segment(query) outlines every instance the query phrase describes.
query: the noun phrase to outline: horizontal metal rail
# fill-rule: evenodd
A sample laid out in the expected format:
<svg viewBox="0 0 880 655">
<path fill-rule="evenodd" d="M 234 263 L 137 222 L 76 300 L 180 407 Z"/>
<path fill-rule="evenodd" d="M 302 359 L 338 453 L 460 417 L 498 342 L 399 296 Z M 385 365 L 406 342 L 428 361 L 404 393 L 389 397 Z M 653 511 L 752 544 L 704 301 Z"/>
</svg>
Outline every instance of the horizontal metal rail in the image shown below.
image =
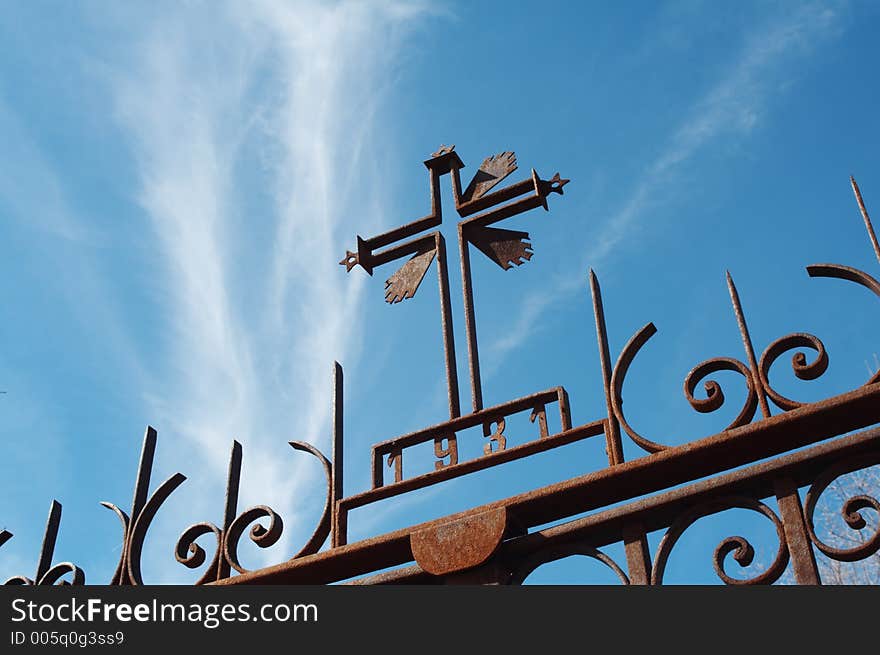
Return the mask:
<svg viewBox="0 0 880 655">
<path fill-rule="evenodd" d="M 421 530 L 502 507 L 524 528 L 535 527 L 690 482 L 785 453 L 845 433 L 880 423 L 880 385 L 869 385 L 859 389 L 689 443 L 509 498 L 491 503 L 435 521 L 395 531 L 376 537 L 222 580 L 216 584 L 311 584 L 346 580 L 381 569 L 402 565 L 414 560 L 409 536 Z"/>
</svg>

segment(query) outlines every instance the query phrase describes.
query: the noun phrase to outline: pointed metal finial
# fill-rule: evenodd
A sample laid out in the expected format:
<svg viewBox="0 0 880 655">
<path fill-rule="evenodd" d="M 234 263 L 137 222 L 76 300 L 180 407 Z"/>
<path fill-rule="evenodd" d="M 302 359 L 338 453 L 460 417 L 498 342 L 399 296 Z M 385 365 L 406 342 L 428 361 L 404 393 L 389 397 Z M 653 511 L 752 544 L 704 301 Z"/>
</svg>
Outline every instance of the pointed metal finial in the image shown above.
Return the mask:
<svg viewBox="0 0 880 655">
<path fill-rule="evenodd" d="M 876 256 L 880 263 L 880 244 L 878 240 L 863 200 L 857 183 L 853 176 L 850 176 L 850 180 L 860 211 L 862 215 Z"/>
</svg>

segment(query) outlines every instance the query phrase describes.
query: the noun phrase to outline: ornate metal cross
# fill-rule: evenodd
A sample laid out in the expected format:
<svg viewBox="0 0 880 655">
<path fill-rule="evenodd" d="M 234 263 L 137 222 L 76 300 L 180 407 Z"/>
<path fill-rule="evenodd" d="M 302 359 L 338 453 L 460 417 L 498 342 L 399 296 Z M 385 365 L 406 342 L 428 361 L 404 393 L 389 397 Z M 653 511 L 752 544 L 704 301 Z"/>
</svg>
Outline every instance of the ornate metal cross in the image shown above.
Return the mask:
<svg viewBox="0 0 880 655">
<path fill-rule="evenodd" d="M 489 227 L 494 224 L 540 206 L 548 210 L 547 198 L 550 193 L 563 194 L 563 186 L 570 181 L 556 173 L 550 180 L 542 180 L 533 168 L 530 178 L 494 191 L 494 187 L 517 168 L 515 153 L 508 151 L 486 158 L 465 190 L 461 190 L 460 169 L 465 166 L 452 146 L 442 146 L 424 163 L 429 172 L 431 211 L 429 215 L 368 239 L 357 236 L 357 252 L 348 251 L 340 263 L 349 271 L 359 264 L 370 276 L 377 267 L 405 257 L 411 258 L 386 281 L 385 301 L 393 304 L 414 296 L 431 263 L 437 259 L 441 322 L 444 345 L 450 419 L 461 416 L 450 302 L 445 241 L 439 230 L 416 236 L 441 224 L 440 177 L 451 172 L 455 208 L 462 220 L 457 224 L 473 412 L 483 409 L 469 246 L 473 245 L 505 271 L 530 260 L 533 253 L 527 232 Z"/>
</svg>

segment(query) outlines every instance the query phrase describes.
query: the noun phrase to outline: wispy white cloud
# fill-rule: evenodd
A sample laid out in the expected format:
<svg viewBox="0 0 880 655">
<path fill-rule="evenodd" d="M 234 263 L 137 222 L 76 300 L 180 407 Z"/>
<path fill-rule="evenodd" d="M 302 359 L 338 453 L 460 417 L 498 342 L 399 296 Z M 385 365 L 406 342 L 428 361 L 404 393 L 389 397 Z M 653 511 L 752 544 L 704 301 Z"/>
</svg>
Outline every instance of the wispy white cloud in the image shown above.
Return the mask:
<svg viewBox="0 0 880 655">
<path fill-rule="evenodd" d="M 631 234 L 634 227 L 648 217 L 650 211 L 669 199 L 668 190 L 683 168 L 703 151 L 724 137 L 744 136 L 751 132 L 768 109 L 769 97 L 793 75 L 791 67 L 829 39 L 838 36 L 842 30 L 839 3 L 821 3 L 804 4 L 746 37 L 742 51 L 724 77 L 693 103 L 684 120 L 670 136 L 659 155 L 646 167 L 623 205 L 607 219 L 593 237 L 593 244 L 584 255 L 580 270 L 559 277 L 554 286 L 526 298 L 517 320 L 504 335 L 490 347 L 491 359 L 489 366 L 503 358 L 504 354 L 519 347 L 533 332 L 538 318 L 546 308 L 584 289 L 586 266 L 596 267 L 608 259 L 627 234 Z"/>
<path fill-rule="evenodd" d="M 341 3 L 267 2 L 193 5 L 159 18 L 136 51 L 134 70 L 121 71 L 115 80 L 119 120 L 131 137 L 142 180 L 140 199 L 158 240 L 157 269 L 161 274 L 165 315 L 156 316 L 157 325 L 166 325 L 170 377 L 155 383 L 151 401 L 163 427 L 182 440 L 191 457 L 212 469 L 215 476 L 224 474 L 229 441 L 235 436 L 245 444 L 245 482 L 241 502 L 272 502 L 285 517 L 287 539 L 300 539 L 312 527 L 299 525 L 296 503 L 304 482 L 319 482 L 298 477 L 297 456 L 285 453 L 287 439 L 305 439 L 327 449 L 329 433 L 330 367 L 335 358 L 350 366 L 357 355 L 356 327 L 351 320 L 361 299 L 360 279 L 338 275 L 342 238 L 379 222 L 382 199 L 370 158 L 387 128 L 375 113 L 388 89 L 384 72 L 397 65 L 408 30 L 428 9 L 414 2 Z M 240 189 L 241 170 L 256 160 L 269 184 L 263 216 L 242 215 L 253 188 Z"/>
</svg>

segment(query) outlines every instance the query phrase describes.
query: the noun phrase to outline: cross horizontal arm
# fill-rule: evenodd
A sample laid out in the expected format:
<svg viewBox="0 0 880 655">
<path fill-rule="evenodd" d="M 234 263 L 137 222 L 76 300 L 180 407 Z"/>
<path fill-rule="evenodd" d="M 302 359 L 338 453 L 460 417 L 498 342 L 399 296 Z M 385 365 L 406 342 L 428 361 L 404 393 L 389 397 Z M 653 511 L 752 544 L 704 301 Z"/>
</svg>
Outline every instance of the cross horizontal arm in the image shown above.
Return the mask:
<svg viewBox="0 0 880 655">
<path fill-rule="evenodd" d="M 533 168 L 532 178 L 516 184 L 489 195 L 474 202 L 495 198 L 493 205 L 504 200 L 521 195 L 531 190 L 532 194 L 525 197 L 461 222 L 462 227 L 480 226 L 484 227 L 538 207 L 548 208 L 546 199 L 549 193 L 557 193 L 563 196 L 563 187 L 570 181 L 562 178 L 557 174 L 550 180 L 542 180 Z M 508 193 L 508 189 L 513 190 L 521 189 L 516 194 Z"/>
<path fill-rule="evenodd" d="M 439 177 L 434 170 L 429 170 L 431 197 L 431 213 L 426 216 L 363 241 L 373 250 L 374 250 L 440 225 L 442 221 L 442 208 L 440 200 Z"/>
</svg>

